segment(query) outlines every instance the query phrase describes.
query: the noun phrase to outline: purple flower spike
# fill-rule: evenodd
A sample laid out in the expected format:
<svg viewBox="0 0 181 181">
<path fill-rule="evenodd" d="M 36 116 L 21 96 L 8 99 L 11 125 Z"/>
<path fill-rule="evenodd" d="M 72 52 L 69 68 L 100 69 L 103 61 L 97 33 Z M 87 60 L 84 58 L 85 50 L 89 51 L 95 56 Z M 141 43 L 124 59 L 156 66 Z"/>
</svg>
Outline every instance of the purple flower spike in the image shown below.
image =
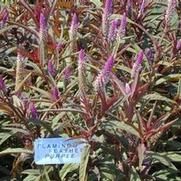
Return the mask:
<svg viewBox="0 0 181 181">
<path fill-rule="evenodd" d="M 108 40 L 110 42 L 112 42 L 116 39 L 117 33 L 118 20 L 116 19 L 117 20 L 113 20 L 111 23 L 111 25 L 109 29 Z"/>
<path fill-rule="evenodd" d="M 47 69 L 48 69 L 48 73 L 52 76 L 54 77 L 56 74 L 56 70 L 54 65 L 51 59 L 50 61 L 49 59 Z"/>
<path fill-rule="evenodd" d="M 112 0 L 106 0 L 105 4 L 104 13 L 109 16 L 111 13 L 112 15 L 113 4 Z"/>
<path fill-rule="evenodd" d="M 9 17 L 9 13 L 7 9 L 5 8 L 3 11 L 3 24 L 6 24 L 7 20 L 8 22 Z"/>
<path fill-rule="evenodd" d="M 40 14 L 39 22 L 40 28 L 39 32 L 39 36 L 40 40 L 44 40 L 42 39 L 46 38 L 47 30 L 47 23 L 45 17 L 43 13 Z"/>
<path fill-rule="evenodd" d="M 140 50 L 137 56 L 136 62 L 133 64 L 132 72 L 131 73 L 131 77 L 134 78 L 137 71 L 138 72 L 139 72 L 141 68 L 141 63 L 142 65 L 144 53 L 143 50 Z"/>
<path fill-rule="evenodd" d="M 72 19 L 70 29 L 70 38 L 73 39 L 76 33 L 78 26 L 78 18 L 76 13 L 74 13 Z"/>
<path fill-rule="evenodd" d="M 104 66 L 104 67 L 96 79 L 95 84 L 95 86 L 96 90 L 103 89 L 107 82 L 108 82 L 112 69 L 114 65 L 114 57 L 111 55 L 108 59 Z"/>
<path fill-rule="evenodd" d="M 42 14 L 41 12 L 39 21 L 40 27 L 40 29 L 46 29 L 47 26 L 45 17 L 43 13 Z"/>
<path fill-rule="evenodd" d="M 65 68 L 63 72 L 65 80 L 69 80 L 70 77 L 72 73 L 71 67 L 69 66 Z"/>
<path fill-rule="evenodd" d="M 112 0 L 106 0 L 103 14 L 102 19 L 102 25 L 103 33 L 106 37 L 107 36 L 109 27 L 109 20 L 108 20 L 110 15 L 112 14 L 113 4 Z"/>
<path fill-rule="evenodd" d="M 114 59 L 112 55 L 108 58 L 108 59 L 104 66 L 103 70 L 103 74 L 104 74 L 106 80 L 107 75 L 108 77 L 110 73 L 111 72 L 114 65 Z"/>
<path fill-rule="evenodd" d="M 177 51 L 181 50 L 181 39 L 177 41 L 177 43 L 176 47 Z"/>
<path fill-rule="evenodd" d="M 36 108 L 33 102 L 30 102 L 29 105 L 30 116 L 32 119 L 37 120 L 38 118 L 38 113 Z"/>
<path fill-rule="evenodd" d="M 165 16 L 165 21 L 167 26 L 169 22 L 169 21 L 175 10 L 177 4 L 177 0 L 168 0 L 168 4 Z"/>
<path fill-rule="evenodd" d="M 144 53 L 143 50 L 140 50 L 137 56 L 136 64 L 139 65 L 141 65 L 143 60 Z"/>
<path fill-rule="evenodd" d="M 152 64 L 153 63 L 154 55 L 151 49 L 150 48 L 146 48 L 144 54 L 145 52 L 145 55 L 149 63 Z"/>
<path fill-rule="evenodd" d="M 85 53 L 83 49 L 82 48 L 79 52 L 78 66 L 78 69 L 81 70 L 83 66 L 83 62 L 85 61 Z"/>
<path fill-rule="evenodd" d="M 5 7 L 2 12 L 2 19 L 0 23 L 0 28 L 4 27 L 4 26 L 8 20 L 9 18 L 9 13 L 7 9 Z"/>
<path fill-rule="evenodd" d="M 121 20 L 120 31 L 120 35 L 121 37 L 125 36 L 126 32 L 126 28 L 127 20 L 126 13 L 124 13 Z"/>
<path fill-rule="evenodd" d="M 78 22 L 78 18 L 76 13 L 74 13 L 72 18 L 71 27 L 73 29 L 77 28 Z"/>
<path fill-rule="evenodd" d="M 6 91 L 6 87 L 2 76 L 0 74 L 0 92 L 2 90 L 4 93 Z"/>
<path fill-rule="evenodd" d="M 53 87 L 51 90 L 51 96 L 53 101 L 57 101 L 60 97 L 60 95 L 59 91 L 57 87 Z"/>
</svg>

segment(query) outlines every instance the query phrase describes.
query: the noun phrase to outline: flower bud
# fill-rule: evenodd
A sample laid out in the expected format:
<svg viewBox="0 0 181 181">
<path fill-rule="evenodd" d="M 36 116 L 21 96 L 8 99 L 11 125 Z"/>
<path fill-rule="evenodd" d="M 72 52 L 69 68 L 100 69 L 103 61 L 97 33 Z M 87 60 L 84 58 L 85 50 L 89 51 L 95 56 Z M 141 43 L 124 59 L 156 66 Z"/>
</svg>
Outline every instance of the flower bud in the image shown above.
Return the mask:
<svg viewBox="0 0 181 181">
<path fill-rule="evenodd" d="M 114 65 L 114 57 L 111 55 L 106 62 L 103 69 L 102 70 L 96 79 L 95 84 L 95 86 L 96 90 L 103 89 L 108 81 L 109 81 L 109 79 L 112 69 Z"/>
</svg>

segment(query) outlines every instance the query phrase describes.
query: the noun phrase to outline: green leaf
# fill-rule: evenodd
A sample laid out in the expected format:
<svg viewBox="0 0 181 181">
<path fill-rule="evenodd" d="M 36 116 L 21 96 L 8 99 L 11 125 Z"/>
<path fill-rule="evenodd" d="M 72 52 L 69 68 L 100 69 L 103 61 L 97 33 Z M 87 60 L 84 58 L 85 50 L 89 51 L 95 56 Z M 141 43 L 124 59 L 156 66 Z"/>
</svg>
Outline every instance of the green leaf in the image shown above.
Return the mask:
<svg viewBox="0 0 181 181">
<path fill-rule="evenodd" d="M 157 171 L 152 174 L 152 177 L 156 179 L 156 180 L 160 179 L 158 180 L 162 179 L 160 180 L 171 181 L 180 181 L 181 179 L 181 177 L 177 176 L 177 171 L 175 171 L 171 169 L 167 168 L 169 169 L 165 169 Z"/>
<path fill-rule="evenodd" d="M 107 130 L 111 130 L 116 133 L 116 132 L 121 130 L 123 131 L 127 131 L 125 132 L 130 133 L 134 135 L 139 138 L 140 136 L 138 131 L 136 127 L 133 126 L 133 125 L 126 122 L 120 121 L 111 121 L 107 122 L 103 122 L 102 125 L 103 129 Z"/>
<path fill-rule="evenodd" d="M 102 8 L 100 7 L 104 4 L 99 0 L 89 0 L 93 3 L 94 3 L 97 8 Z"/>
<path fill-rule="evenodd" d="M 100 172 L 101 178 L 107 181 L 110 181 L 115 180 L 115 176 L 116 177 L 114 172 L 111 168 L 106 165 L 105 166 L 101 166 L 100 168 Z"/>
<path fill-rule="evenodd" d="M 181 150 L 181 142 L 174 140 L 168 140 L 170 141 L 166 141 L 162 143 L 166 146 L 167 150 L 171 151 L 172 150 Z"/>
<path fill-rule="evenodd" d="M 79 165 L 80 164 L 65 164 L 62 168 L 59 173 L 59 175 L 62 180 L 66 177 L 67 174 L 74 171 L 78 169 Z"/>
<path fill-rule="evenodd" d="M 6 177 L 2 177 L 1 176 L 0 181 L 10 181 L 11 180 L 11 176 L 7 176 Z"/>
<path fill-rule="evenodd" d="M 150 159 L 154 160 L 153 161 L 152 164 L 158 163 L 159 162 L 168 167 L 176 171 L 177 171 L 177 168 L 173 165 L 172 160 L 168 157 L 166 156 L 168 155 L 163 155 L 162 153 L 158 153 L 149 151 L 148 153 L 147 151 L 147 156 L 151 158 Z"/>
<path fill-rule="evenodd" d="M 61 112 L 55 116 L 52 120 L 52 130 L 57 124 L 58 123 L 59 123 L 61 119 L 66 113 L 67 112 Z"/>
<path fill-rule="evenodd" d="M 33 175 L 38 175 L 36 176 L 40 175 L 40 170 L 38 169 L 26 169 L 28 170 L 23 170 L 25 171 L 21 172 L 22 174 Z"/>
<path fill-rule="evenodd" d="M 9 138 L 17 132 L 14 131 L 10 131 L 9 133 L 5 132 L 0 133 L 0 145 L 3 143 Z"/>
<path fill-rule="evenodd" d="M 43 95 L 41 96 L 45 96 L 45 97 L 50 99 L 51 97 L 50 93 L 42 89 L 32 86 L 29 87 L 36 91 L 40 93 L 41 94 Z"/>
<path fill-rule="evenodd" d="M 9 30 L 13 28 L 17 28 L 16 27 L 15 25 L 9 25 L 11 26 L 7 26 L 5 27 L 0 30 L 0 35 Z"/>
<path fill-rule="evenodd" d="M 171 103 L 175 103 L 176 102 L 166 97 L 161 95 L 158 93 L 152 93 L 154 94 L 149 94 L 144 96 L 143 99 L 149 100 L 150 101 L 154 101 L 152 100 L 157 101 L 163 101 Z"/>
<path fill-rule="evenodd" d="M 101 180 L 111 181 L 116 180 L 125 180 L 125 175 L 119 170 L 118 170 L 114 160 L 114 157 L 111 155 L 106 153 L 106 157 L 98 162 L 97 164 L 100 174 Z"/>
<path fill-rule="evenodd" d="M 171 161 L 176 162 L 181 162 L 181 151 L 174 151 L 172 152 L 173 151 L 169 152 L 160 153 L 160 155 L 168 157 Z"/>
<path fill-rule="evenodd" d="M 158 85 L 163 83 L 167 81 L 177 81 L 181 78 L 181 74 L 171 74 L 167 76 L 161 78 L 156 81 L 155 85 Z"/>
<path fill-rule="evenodd" d="M 130 181 L 141 181 L 141 180 L 138 173 L 137 172 L 136 170 L 132 165 L 131 170 L 130 177 Z"/>
<path fill-rule="evenodd" d="M 23 148 L 9 148 L 5 150 L 0 152 L 0 155 L 11 154 L 17 154 L 22 153 L 33 154 L 33 151 Z"/>
<path fill-rule="evenodd" d="M 29 131 L 25 130 L 27 129 L 19 128 L 15 128 L 15 124 L 14 126 L 14 128 L 12 124 L 9 124 L 9 127 L 3 127 L 3 130 L 9 130 L 10 131 L 17 132 L 25 134 L 29 134 Z M 7 126 L 8 126 L 8 125 L 7 124 Z"/>
<path fill-rule="evenodd" d="M 41 75 L 42 73 L 42 72 L 38 65 L 37 64 L 30 61 L 29 61 L 25 64 L 28 66 L 32 68 L 33 68 L 35 73 Z"/>
<path fill-rule="evenodd" d="M 90 152 L 90 145 L 86 145 L 84 148 L 84 150 L 83 150 L 80 164 L 79 173 L 79 181 L 86 181 L 87 179 L 87 174 L 86 169 L 87 171 L 87 166 L 89 158 Z"/>
<path fill-rule="evenodd" d="M 178 85 L 177 94 L 176 96 L 180 99 L 181 99 L 181 79 L 180 77 Z"/>
<path fill-rule="evenodd" d="M 40 176 L 28 175 L 27 177 L 22 180 L 24 181 L 40 181 L 41 177 Z"/>
<path fill-rule="evenodd" d="M 48 132 L 52 134 L 53 136 L 54 134 L 54 132 L 51 127 L 50 123 L 44 121 L 38 120 L 29 119 L 29 122 L 33 123 L 35 125 L 40 125 L 46 129 L 46 131 L 50 131 Z"/>
</svg>

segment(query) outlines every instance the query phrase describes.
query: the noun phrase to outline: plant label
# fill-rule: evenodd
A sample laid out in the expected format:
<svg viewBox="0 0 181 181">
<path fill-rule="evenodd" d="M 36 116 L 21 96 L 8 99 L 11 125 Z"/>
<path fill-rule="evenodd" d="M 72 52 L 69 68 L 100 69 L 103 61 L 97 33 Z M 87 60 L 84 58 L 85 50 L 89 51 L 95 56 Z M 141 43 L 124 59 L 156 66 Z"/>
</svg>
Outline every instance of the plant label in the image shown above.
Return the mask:
<svg viewBox="0 0 181 181">
<path fill-rule="evenodd" d="M 34 145 L 34 158 L 35 162 L 37 165 L 50 164 L 61 164 L 76 163 L 80 163 L 81 158 L 81 154 L 85 145 L 86 145 L 86 141 L 82 139 L 61 138 L 60 138 L 39 138 L 35 140 Z"/>
</svg>

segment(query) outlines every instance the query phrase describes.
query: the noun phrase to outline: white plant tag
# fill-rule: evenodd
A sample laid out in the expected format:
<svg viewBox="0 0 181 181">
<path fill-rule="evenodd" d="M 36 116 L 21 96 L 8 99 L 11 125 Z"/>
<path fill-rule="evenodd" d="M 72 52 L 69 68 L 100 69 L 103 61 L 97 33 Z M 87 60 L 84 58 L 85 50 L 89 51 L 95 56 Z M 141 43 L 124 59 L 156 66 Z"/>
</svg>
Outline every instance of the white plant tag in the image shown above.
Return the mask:
<svg viewBox="0 0 181 181">
<path fill-rule="evenodd" d="M 85 145 L 86 145 L 86 141 L 82 139 L 61 138 L 60 138 L 39 138 L 35 140 L 34 145 L 34 158 L 35 162 L 37 165 L 50 164 L 59 164 L 76 163 L 80 163 L 81 158 L 81 154 Z"/>
</svg>

